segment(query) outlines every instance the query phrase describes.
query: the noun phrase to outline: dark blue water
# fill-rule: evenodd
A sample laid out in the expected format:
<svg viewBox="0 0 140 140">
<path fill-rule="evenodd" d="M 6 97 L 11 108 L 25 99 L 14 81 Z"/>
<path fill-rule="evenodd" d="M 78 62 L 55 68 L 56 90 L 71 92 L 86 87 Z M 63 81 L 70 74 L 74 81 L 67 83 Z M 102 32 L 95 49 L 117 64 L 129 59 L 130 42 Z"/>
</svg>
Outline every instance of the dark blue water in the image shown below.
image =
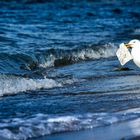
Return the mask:
<svg viewBox="0 0 140 140">
<path fill-rule="evenodd" d="M 131 62 L 127 64 L 125 69 L 119 69 L 120 65 L 115 53 L 120 43 L 127 42 L 132 39 L 140 39 L 140 1 L 136 0 L 124 0 L 102 1 L 83 0 L 78 1 L 62 0 L 58 1 L 52 0 L 24 0 L 18 1 L 2 0 L 0 3 L 0 97 L 0 137 L 8 139 L 26 139 L 39 137 L 46 135 L 68 131 L 73 131 L 98 127 L 129 120 L 140 117 L 140 70 Z"/>
</svg>

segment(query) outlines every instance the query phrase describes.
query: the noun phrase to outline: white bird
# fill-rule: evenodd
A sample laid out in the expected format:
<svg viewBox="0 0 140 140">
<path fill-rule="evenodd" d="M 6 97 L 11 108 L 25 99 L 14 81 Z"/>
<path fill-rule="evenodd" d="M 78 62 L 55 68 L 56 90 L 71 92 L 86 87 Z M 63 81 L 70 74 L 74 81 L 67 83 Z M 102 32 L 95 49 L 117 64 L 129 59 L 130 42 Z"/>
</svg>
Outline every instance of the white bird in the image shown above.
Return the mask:
<svg viewBox="0 0 140 140">
<path fill-rule="evenodd" d="M 134 63 L 139 67 L 140 67 L 140 41 L 136 39 L 132 40 L 128 43 L 124 45 L 128 48 L 132 48 L 131 53 Z"/>
</svg>

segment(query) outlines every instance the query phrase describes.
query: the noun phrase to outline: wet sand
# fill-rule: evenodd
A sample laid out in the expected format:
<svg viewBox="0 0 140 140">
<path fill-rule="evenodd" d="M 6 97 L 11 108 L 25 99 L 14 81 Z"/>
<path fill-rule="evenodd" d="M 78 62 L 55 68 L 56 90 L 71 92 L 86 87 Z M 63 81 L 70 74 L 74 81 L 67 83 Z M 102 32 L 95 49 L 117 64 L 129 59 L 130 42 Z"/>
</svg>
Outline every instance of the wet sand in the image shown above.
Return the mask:
<svg viewBox="0 0 140 140">
<path fill-rule="evenodd" d="M 103 128 L 102 127 L 93 129 L 80 131 L 74 132 L 69 132 L 56 134 L 45 136 L 41 138 L 37 138 L 33 140 L 139 140 L 140 140 L 140 119 L 135 119 L 137 120 L 128 121 L 130 122 L 125 122 L 117 124 L 112 124 L 114 125 L 107 126 Z M 34 139 L 30 139 L 32 140 Z"/>
</svg>

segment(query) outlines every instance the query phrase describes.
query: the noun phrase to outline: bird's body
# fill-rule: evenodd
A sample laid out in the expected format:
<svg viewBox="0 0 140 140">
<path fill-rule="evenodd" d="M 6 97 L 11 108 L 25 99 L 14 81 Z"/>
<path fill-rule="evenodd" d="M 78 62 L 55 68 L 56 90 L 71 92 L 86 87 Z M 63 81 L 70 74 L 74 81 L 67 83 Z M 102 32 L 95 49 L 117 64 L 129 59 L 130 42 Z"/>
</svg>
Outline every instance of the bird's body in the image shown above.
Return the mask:
<svg viewBox="0 0 140 140">
<path fill-rule="evenodd" d="M 126 45 L 128 48 L 130 47 L 131 49 L 132 47 L 131 54 L 133 58 L 134 63 L 139 67 L 140 67 L 140 41 L 138 40 L 132 40 L 127 44 Z"/>
<path fill-rule="evenodd" d="M 133 58 L 134 63 L 139 67 L 140 67 L 140 46 L 138 47 L 132 48 L 131 54 Z"/>
</svg>

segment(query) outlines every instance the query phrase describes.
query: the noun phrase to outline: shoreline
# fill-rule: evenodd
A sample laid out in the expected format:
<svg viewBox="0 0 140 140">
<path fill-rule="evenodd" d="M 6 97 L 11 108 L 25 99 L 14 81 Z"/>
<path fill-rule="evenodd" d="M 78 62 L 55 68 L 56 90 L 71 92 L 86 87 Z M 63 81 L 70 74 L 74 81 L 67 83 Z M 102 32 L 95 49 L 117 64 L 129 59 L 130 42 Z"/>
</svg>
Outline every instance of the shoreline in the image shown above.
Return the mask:
<svg viewBox="0 0 140 140">
<path fill-rule="evenodd" d="M 85 130 L 70 132 L 59 133 L 57 134 L 48 135 L 38 138 L 33 138 L 29 140 L 105 140 L 103 139 L 112 140 L 140 140 L 140 118 L 138 119 L 137 119 L 125 122 L 118 123 L 103 127 L 96 128 Z"/>
</svg>

